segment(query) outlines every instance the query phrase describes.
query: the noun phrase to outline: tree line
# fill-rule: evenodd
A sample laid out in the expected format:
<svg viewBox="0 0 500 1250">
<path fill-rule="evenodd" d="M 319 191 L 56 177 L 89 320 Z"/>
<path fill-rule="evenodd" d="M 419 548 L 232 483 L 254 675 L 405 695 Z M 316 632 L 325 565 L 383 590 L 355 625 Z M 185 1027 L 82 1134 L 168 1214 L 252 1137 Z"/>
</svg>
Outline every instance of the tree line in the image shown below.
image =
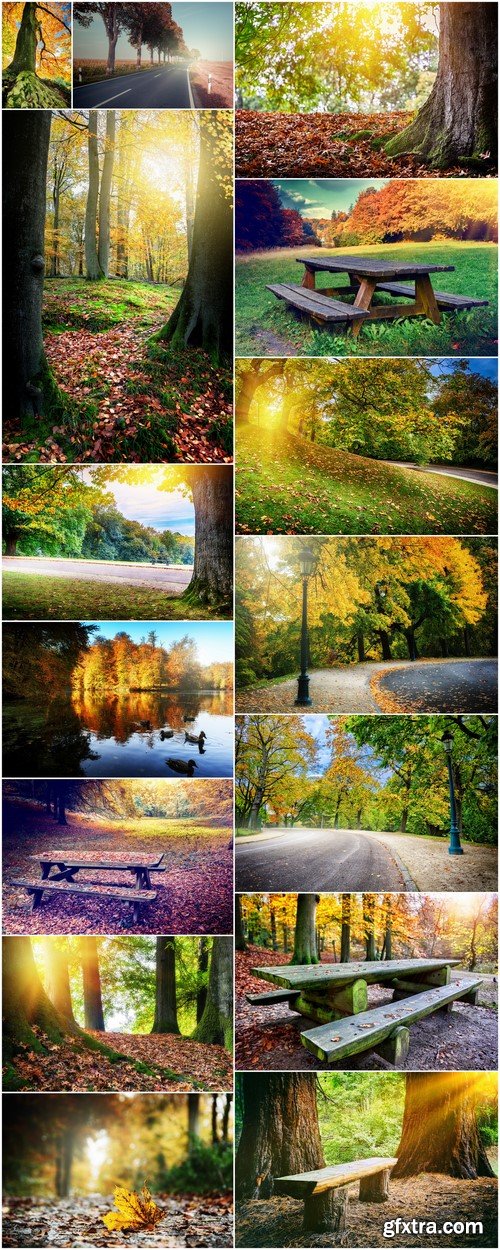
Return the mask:
<svg viewBox="0 0 500 1250">
<path fill-rule="evenodd" d="M 70 814 L 83 816 L 99 825 L 118 823 L 123 831 L 124 821 L 165 821 L 190 819 L 193 823 L 209 824 L 215 827 L 232 827 L 233 819 L 232 787 L 227 781 L 208 778 L 200 779 L 195 787 L 180 778 L 173 778 L 167 782 L 154 779 L 103 780 L 91 778 L 63 780 L 8 780 L 3 783 L 6 827 L 12 822 L 17 839 L 23 836 L 18 830 L 17 813 L 20 807 L 31 810 L 38 820 L 42 809 L 48 817 L 55 817 L 59 824 L 66 825 Z"/>
<path fill-rule="evenodd" d="M 92 24 L 95 15 L 99 15 L 103 22 L 107 44 L 106 76 L 113 75 L 115 68 L 116 47 L 120 34 L 127 34 L 129 44 L 136 50 L 136 68 L 140 70 L 143 45 L 148 48 L 152 65 L 155 51 L 159 61 L 167 62 L 173 59 L 186 59 L 197 54 L 195 49 L 192 53 L 186 46 L 182 29 L 172 16 L 172 6 L 168 3 L 77 3 L 73 4 L 73 15 L 78 24 L 87 28 Z"/>
</svg>

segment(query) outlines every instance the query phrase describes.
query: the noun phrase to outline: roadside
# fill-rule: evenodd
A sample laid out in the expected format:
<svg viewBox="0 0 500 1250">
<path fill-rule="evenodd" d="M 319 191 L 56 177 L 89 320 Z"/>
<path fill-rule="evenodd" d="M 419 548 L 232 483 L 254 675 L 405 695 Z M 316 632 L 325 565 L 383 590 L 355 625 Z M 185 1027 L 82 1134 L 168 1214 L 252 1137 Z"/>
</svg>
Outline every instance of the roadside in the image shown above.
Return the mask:
<svg viewBox="0 0 500 1250">
<path fill-rule="evenodd" d="M 497 887 L 498 857 L 497 847 L 473 844 L 462 840 L 464 855 L 449 855 L 447 839 L 382 831 L 378 832 L 363 830 L 363 836 L 382 843 L 410 874 L 416 889 L 420 891 L 431 890 L 437 892 L 448 891 L 465 892 L 472 891 L 495 891 Z"/>
</svg>

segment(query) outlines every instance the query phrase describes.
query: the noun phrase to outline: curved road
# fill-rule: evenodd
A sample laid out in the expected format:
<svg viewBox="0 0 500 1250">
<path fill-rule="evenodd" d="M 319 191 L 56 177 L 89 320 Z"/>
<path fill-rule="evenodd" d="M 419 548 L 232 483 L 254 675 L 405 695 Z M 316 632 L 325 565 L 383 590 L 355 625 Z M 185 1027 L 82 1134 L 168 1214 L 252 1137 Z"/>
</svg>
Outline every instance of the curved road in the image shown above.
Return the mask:
<svg viewBox="0 0 500 1250">
<path fill-rule="evenodd" d="M 497 712 L 497 662 L 493 660 L 461 660 L 456 662 L 415 664 L 387 673 L 380 681 L 380 688 L 391 693 L 397 702 L 401 702 L 401 711 L 412 710 L 431 712 Z"/>
<path fill-rule="evenodd" d="M 160 565 L 136 565 L 125 562 L 106 562 L 55 558 L 3 557 L 2 564 L 3 571 L 40 576 L 53 576 L 98 582 L 134 585 L 158 589 L 171 594 L 181 594 L 191 581 L 193 571 L 192 566 L 171 567 Z"/>
<path fill-rule="evenodd" d="M 314 829 L 310 830 L 295 829 L 281 834 L 258 835 L 247 841 L 236 838 L 236 889 L 242 891 L 322 891 L 405 890 L 405 882 L 388 849 L 374 839 L 354 830 Z"/>
<path fill-rule="evenodd" d="M 447 476 L 489 487 L 493 489 L 498 489 L 498 474 L 493 471 L 457 466 L 417 464 L 410 462 L 386 461 L 381 462 L 393 467 L 400 467 L 422 473 L 430 473 Z"/>
<path fill-rule="evenodd" d="M 345 714 L 361 714 L 388 710 L 377 699 L 377 691 L 371 679 L 378 677 L 381 692 L 394 698 L 394 707 L 390 711 L 496 712 L 497 684 L 497 661 L 483 659 L 459 660 L 368 662 L 343 668 L 310 670 L 310 694 L 313 706 L 303 711 Z M 298 682 L 292 679 L 257 689 L 250 687 L 237 691 L 236 712 L 300 713 L 294 705 Z"/>
<path fill-rule="evenodd" d="M 79 86 L 75 85 L 73 89 L 73 108 L 96 108 L 106 106 L 121 108 L 193 108 L 192 97 L 190 93 L 187 67 L 178 65 L 166 66 L 157 65 L 147 70 L 135 71 L 108 79 Z"/>
</svg>

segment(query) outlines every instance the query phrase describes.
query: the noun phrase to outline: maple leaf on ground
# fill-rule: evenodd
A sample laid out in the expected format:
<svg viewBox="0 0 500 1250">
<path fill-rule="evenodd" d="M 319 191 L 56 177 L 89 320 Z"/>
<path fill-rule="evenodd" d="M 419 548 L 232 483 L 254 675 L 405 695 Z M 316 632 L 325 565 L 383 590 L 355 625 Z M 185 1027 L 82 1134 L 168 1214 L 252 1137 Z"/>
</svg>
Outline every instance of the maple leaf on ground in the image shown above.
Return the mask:
<svg viewBox="0 0 500 1250">
<path fill-rule="evenodd" d="M 145 1183 L 140 1194 L 117 1185 L 114 1191 L 114 1201 L 118 1210 L 109 1212 L 101 1218 L 109 1231 L 126 1230 L 130 1231 L 147 1230 L 153 1230 L 160 1221 L 164 1218 L 165 1214 L 152 1199 L 151 1194 Z"/>
</svg>

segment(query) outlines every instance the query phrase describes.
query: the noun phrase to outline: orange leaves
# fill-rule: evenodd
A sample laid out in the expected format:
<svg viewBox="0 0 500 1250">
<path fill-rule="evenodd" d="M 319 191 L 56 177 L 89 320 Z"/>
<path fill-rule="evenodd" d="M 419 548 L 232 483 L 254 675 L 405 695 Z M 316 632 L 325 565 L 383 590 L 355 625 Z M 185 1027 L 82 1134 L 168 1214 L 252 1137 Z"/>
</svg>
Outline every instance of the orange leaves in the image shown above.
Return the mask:
<svg viewBox="0 0 500 1250">
<path fill-rule="evenodd" d="M 165 1214 L 152 1199 L 150 1192 L 144 1184 L 140 1195 L 118 1185 L 114 1191 L 114 1201 L 117 1208 L 117 1212 L 111 1211 L 102 1217 L 103 1222 L 109 1231 L 152 1231 L 160 1221 L 164 1218 Z"/>
</svg>

